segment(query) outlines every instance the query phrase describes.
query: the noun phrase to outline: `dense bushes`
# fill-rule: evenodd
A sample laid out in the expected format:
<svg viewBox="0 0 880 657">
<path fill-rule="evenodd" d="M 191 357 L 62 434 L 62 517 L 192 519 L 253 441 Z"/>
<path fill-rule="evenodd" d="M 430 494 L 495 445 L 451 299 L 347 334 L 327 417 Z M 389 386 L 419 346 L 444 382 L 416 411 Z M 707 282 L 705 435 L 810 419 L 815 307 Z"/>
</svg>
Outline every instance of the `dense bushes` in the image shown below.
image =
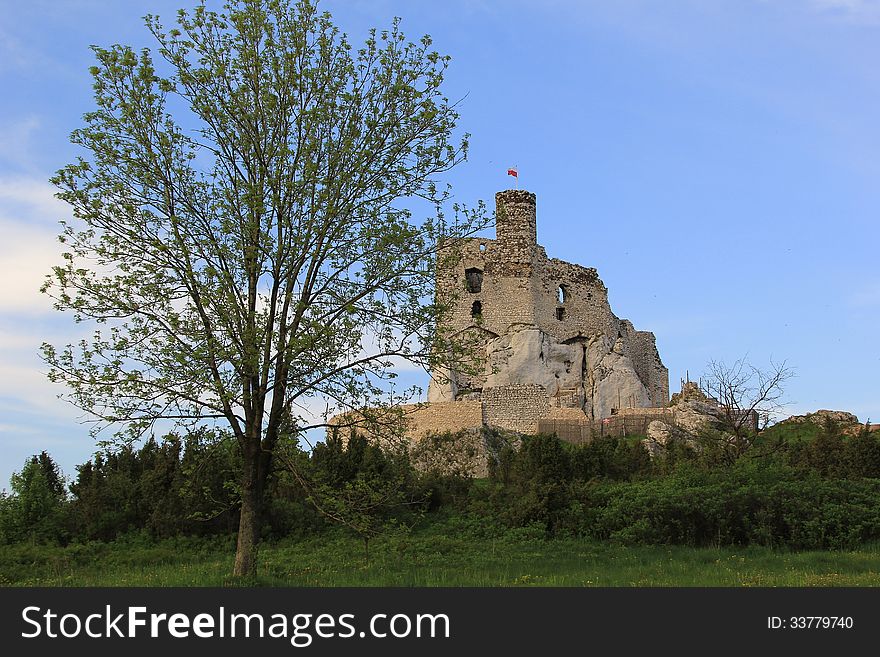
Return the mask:
<svg viewBox="0 0 880 657">
<path fill-rule="evenodd" d="M 706 545 L 756 544 L 804 549 L 849 548 L 880 536 L 880 436 L 864 431 L 855 436 L 844 436 L 838 427 L 828 426 L 812 440 L 760 445 L 726 468 L 695 449 L 673 449 L 651 462 L 641 445 L 607 437 L 583 446 L 572 446 L 547 435 L 524 438 L 520 450 L 507 454 L 504 471 L 494 470 L 494 483 L 487 495 L 491 514 L 510 527 L 542 527 L 546 535 L 578 535 L 626 543 Z"/>
<path fill-rule="evenodd" d="M 739 464 L 727 471 L 682 471 L 668 477 L 631 483 L 596 486 L 585 491 L 583 498 L 584 514 L 579 518 L 578 533 L 596 538 L 636 544 L 737 545 L 755 544 L 803 549 L 852 548 L 863 542 L 880 538 L 880 480 L 823 479 L 814 473 L 807 473 L 783 466 L 743 467 Z"/>
<path fill-rule="evenodd" d="M 118 450 L 99 453 L 91 460 L 78 467 L 77 477 L 70 487 L 72 498 L 69 511 L 69 521 L 72 534 L 83 540 L 109 540 L 129 531 L 144 530 L 156 537 L 166 537 L 181 534 L 205 534 L 231 531 L 235 527 L 237 494 L 235 479 L 237 452 L 229 440 L 206 431 L 198 431 L 181 438 L 175 435 L 168 435 L 160 443 L 151 437 L 139 450 L 127 445 Z"/>
<path fill-rule="evenodd" d="M 264 538 L 321 533 L 335 520 L 360 535 L 366 548 L 370 538 L 393 527 L 406 527 L 434 513 L 457 520 L 484 533 L 520 531 L 531 537 L 580 536 L 629 544 L 738 545 L 755 544 L 803 549 L 849 548 L 880 537 L 880 435 L 864 430 L 854 436 L 831 424 L 819 428 L 804 426 L 804 434 L 769 432 L 732 465 L 723 465 L 705 450 L 678 447 L 651 459 L 638 440 L 604 437 L 585 445 L 571 445 L 551 436 L 534 436 L 512 441 L 490 434 L 490 479 L 475 484 L 460 468 L 449 468 L 448 452 L 455 436 L 441 436 L 433 444 L 439 466 L 417 473 L 405 451 L 386 451 L 356 435 L 344 441 L 332 438 L 308 453 L 293 448 L 268 482 Z M 169 537 L 234 534 L 237 524 L 239 458 L 235 442 L 206 431 L 101 453 L 79 468 L 67 494 L 63 478 L 47 453 L 31 458 L 12 480 L 11 494 L 0 496 L 0 541 L 58 543 L 109 540 L 135 533 L 149 540 Z"/>
<path fill-rule="evenodd" d="M 63 478 L 58 467 L 45 451 L 31 458 L 25 464 L 21 472 L 13 474 L 11 481 L 12 495 L 0 494 L 0 542 L 63 542 L 67 536 L 65 516 L 67 498 Z"/>
<path fill-rule="evenodd" d="M 855 435 L 846 435 L 841 427 L 831 422 L 827 422 L 816 431 L 814 439 L 788 441 L 778 446 L 786 462 L 796 467 L 813 471 L 824 477 L 839 478 L 857 478 L 861 477 L 880 478 L 880 434 L 863 429 Z"/>
</svg>

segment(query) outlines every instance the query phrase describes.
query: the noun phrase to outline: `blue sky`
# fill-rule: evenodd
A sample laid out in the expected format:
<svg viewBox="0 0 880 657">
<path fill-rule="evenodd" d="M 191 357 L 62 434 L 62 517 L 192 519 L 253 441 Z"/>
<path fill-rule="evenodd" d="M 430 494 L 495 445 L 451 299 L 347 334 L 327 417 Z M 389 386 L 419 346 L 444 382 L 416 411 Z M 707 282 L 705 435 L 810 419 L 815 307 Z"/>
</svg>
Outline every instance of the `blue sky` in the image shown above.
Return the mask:
<svg viewBox="0 0 880 657">
<path fill-rule="evenodd" d="M 597 268 L 609 291 L 613 311 L 654 333 L 674 391 L 686 370 L 697 377 L 711 358 L 731 361 L 746 354 L 756 366 L 783 359 L 798 372 L 786 389 L 793 414 L 827 408 L 850 410 L 862 419 L 880 420 L 880 266 L 880 65 L 880 1 L 866 0 L 470 1 L 336 1 L 322 3 L 356 44 L 371 26 L 384 27 L 398 14 L 408 37 L 432 34 L 436 48 L 454 58 L 446 80 L 448 97 L 461 100 L 461 129 L 472 133 L 470 159 L 449 176 L 459 200 L 469 204 L 510 186 L 506 167 L 518 165 L 520 186 L 538 195 L 538 237 L 551 256 Z M 68 215 L 46 180 L 77 154 L 66 138 L 91 107 L 90 44 L 152 45 L 139 17 L 152 12 L 170 20 L 190 0 L 0 0 L 0 326 L 0 488 L 31 453 L 49 449 L 68 475 L 96 449 L 76 410 L 55 397 L 61 390 L 46 382 L 37 349 L 41 341 L 76 341 L 85 329 L 54 310 L 36 289 L 58 256 L 56 223 Z"/>
</svg>

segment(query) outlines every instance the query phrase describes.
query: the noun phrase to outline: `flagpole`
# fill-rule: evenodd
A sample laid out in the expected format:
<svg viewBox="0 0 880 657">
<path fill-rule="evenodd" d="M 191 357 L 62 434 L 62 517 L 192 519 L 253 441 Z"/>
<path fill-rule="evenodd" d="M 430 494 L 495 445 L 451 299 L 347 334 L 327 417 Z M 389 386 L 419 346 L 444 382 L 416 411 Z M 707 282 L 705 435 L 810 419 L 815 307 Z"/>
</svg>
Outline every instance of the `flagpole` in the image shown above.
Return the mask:
<svg viewBox="0 0 880 657">
<path fill-rule="evenodd" d="M 518 168 L 515 164 L 514 167 L 508 167 L 507 173 L 515 178 L 515 189 L 518 190 Z"/>
</svg>

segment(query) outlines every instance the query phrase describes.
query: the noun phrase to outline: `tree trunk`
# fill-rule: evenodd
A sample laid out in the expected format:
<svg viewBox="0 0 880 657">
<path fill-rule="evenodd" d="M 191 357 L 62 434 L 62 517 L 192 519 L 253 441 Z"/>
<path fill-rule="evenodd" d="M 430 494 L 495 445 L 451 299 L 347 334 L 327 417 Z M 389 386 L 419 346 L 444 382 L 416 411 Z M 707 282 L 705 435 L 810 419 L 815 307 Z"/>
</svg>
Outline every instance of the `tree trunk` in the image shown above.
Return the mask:
<svg viewBox="0 0 880 657">
<path fill-rule="evenodd" d="M 251 447 L 244 450 L 243 456 L 244 464 L 244 475 L 242 481 L 240 516 L 235 560 L 233 573 L 234 577 L 253 577 L 256 573 L 256 565 L 257 549 L 260 533 L 260 523 L 262 512 L 262 487 L 259 446 L 255 449 Z"/>
<path fill-rule="evenodd" d="M 235 561 L 233 575 L 237 577 L 244 577 L 256 575 L 256 555 L 259 532 L 259 510 L 257 502 L 252 492 L 243 490 Z"/>
</svg>

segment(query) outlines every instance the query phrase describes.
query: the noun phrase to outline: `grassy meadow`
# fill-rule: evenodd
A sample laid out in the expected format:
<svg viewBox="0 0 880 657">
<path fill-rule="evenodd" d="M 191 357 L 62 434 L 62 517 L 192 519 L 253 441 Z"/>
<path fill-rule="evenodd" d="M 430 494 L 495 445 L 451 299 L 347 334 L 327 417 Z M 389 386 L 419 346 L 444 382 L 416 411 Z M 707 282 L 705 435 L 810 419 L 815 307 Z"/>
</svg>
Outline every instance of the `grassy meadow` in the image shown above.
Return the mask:
<svg viewBox="0 0 880 657">
<path fill-rule="evenodd" d="M 578 447 L 549 436 L 527 436 L 517 450 L 502 445 L 490 479 L 472 480 L 461 475 L 416 471 L 406 454 L 387 453 L 363 439 L 329 440 L 301 458 L 303 471 L 320 486 L 318 495 L 345 508 L 345 524 L 330 523 L 319 511 L 300 482 L 282 471 L 271 482 L 256 578 L 246 581 L 231 579 L 235 542 L 235 451 L 190 440 L 147 441 L 143 446 L 100 455 L 81 467 L 67 494 L 64 479 L 46 452 L 32 458 L 13 479 L 12 495 L 0 494 L 0 586 L 561 586 L 784 586 L 880 586 L 880 433 L 801 425 L 782 425 L 761 435 L 747 452 L 735 459 L 709 440 L 700 450 L 679 446 L 652 460 L 639 444 L 609 436 Z"/>
<path fill-rule="evenodd" d="M 737 548 L 695 548 L 680 546 L 623 546 L 594 540 L 569 538 L 543 539 L 526 529 L 509 531 L 503 535 L 482 539 L 467 532 L 457 532 L 454 523 L 423 528 L 406 535 L 376 539 L 370 547 L 370 558 L 366 559 L 362 543 L 341 531 L 299 540 L 284 540 L 264 543 L 260 552 L 258 578 L 246 584 L 261 586 L 655 586 L 880 586 L 880 545 L 873 544 L 854 551 L 788 551 L 756 546 Z M 0 557 L 0 584 L 7 586 L 229 586 L 235 543 L 229 538 L 144 541 L 135 535 L 104 543 L 98 542 L 61 547 L 23 544 L 5 546 Z"/>
</svg>

